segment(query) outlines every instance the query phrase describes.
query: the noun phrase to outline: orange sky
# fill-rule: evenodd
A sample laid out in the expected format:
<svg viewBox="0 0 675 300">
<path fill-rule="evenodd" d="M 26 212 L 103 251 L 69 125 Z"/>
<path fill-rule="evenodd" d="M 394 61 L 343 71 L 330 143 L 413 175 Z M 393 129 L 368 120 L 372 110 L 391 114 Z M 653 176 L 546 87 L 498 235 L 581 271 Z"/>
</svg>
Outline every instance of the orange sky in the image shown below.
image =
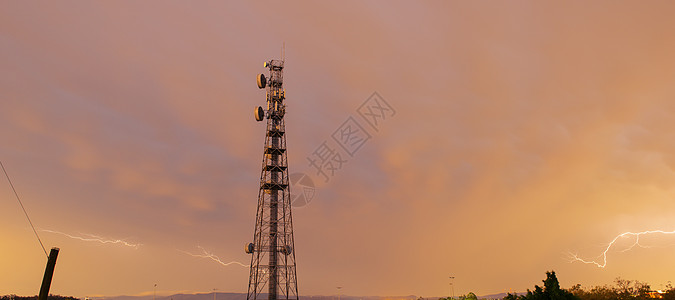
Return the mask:
<svg viewBox="0 0 675 300">
<path fill-rule="evenodd" d="M 644 241 L 656 248 L 609 252 L 607 269 L 567 261 L 568 250 L 589 258 L 600 254 L 606 243 L 623 231 L 675 230 L 675 75 L 673 2 L 567 2 L 563 5 L 538 2 L 393 2 L 303 2 L 227 4 L 220 1 L 103 2 L 75 1 L 44 2 L 6 1 L 0 4 L 0 155 L 37 228 L 75 235 L 90 234 L 143 244 L 137 248 L 76 240 L 48 231 L 39 232 L 46 247 L 61 247 L 51 293 L 80 296 L 148 293 L 156 282 L 160 293 L 221 291 L 246 292 L 248 268 L 190 256 L 202 247 L 227 261 L 250 262 L 242 246 L 252 239 L 264 127 L 253 120 L 253 106 L 263 105 L 264 95 L 253 83 L 265 60 L 279 57 L 281 43 L 286 42 L 287 125 L 290 171 L 313 174 L 318 190 L 312 202 L 293 211 L 300 295 L 335 294 L 337 285 L 345 295 L 448 295 L 448 276 L 455 276 L 455 293 L 485 294 L 532 288 L 553 268 L 564 286 L 609 284 L 616 276 L 647 281 L 657 289 L 672 279 L 674 236 L 659 236 Z M 37 294 L 46 260 L 6 180 L 0 182 L 0 294 Z M 372 138 L 325 184 L 309 167 L 307 157 L 349 117 L 359 118 L 357 108 L 376 90 L 397 112 L 372 133 Z"/>
</svg>

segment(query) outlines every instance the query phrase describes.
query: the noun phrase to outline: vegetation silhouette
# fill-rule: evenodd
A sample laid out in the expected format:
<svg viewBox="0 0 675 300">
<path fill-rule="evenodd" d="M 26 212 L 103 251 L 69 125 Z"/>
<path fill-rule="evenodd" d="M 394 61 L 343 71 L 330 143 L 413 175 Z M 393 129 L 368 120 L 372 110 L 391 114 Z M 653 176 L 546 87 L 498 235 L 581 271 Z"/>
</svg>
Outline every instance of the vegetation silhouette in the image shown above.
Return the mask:
<svg viewBox="0 0 675 300">
<path fill-rule="evenodd" d="M 535 284 L 534 292 L 528 289 L 526 294 L 520 295 L 508 293 L 502 300 L 569 300 L 573 299 L 584 300 L 631 300 L 654 299 L 675 300 L 675 289 L 670 283 L 666 286 L 666 290 L 660 292 L 652 291 L 649 284 L 635 280 L 628 280 L 620 278 L 616 278 L 613 286 L 607 285 L 584 288 L 579 284 L 577 284 L 568 289 L 561 289 L 557 277 L 554 271 L 546 271 L 547 278 L 543 280 L 544 286 L 543 288 Z"/>
</svg>

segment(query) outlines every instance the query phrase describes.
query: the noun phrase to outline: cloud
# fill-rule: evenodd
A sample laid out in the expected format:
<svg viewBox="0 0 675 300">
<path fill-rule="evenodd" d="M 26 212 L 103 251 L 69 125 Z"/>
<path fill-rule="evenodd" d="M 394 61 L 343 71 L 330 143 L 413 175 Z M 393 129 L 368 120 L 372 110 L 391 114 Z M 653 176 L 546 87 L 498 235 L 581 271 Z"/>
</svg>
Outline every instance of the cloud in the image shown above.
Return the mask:
<svg viewBox="0 0 675 300">
<path fill-rule="evenodd" d="M 53 215 L 44 221 L 67 230 L 85 225 L 95 232 L 136 231 L 149 247 L 123 259 L 143 268 L 125 282 L 125 292 L 102 286 L 95 293 L 139 293 L 158 277 L 177 286 L 170 289 L 207 290 L 215 284 L 201 277 L 226 279 L 228 290 L 241 291 L 247 274 L 204 272 L 192 262 L 160 250 L 182 248 L 207 240 L 234 260 L 246 259 L 240 248 L 252 235 L 263 138 L 262 124 L 253 122 L 251 108 L 263 104 L 264 94 L 252 83 L 264 60 L 277 57 L 281 43 L 286 42 L 287 133 L 291 172 L 311 172 L 305 158 L 349 116 L 359 119 L 356 108 L 375 90 L 398 111 L 328 184 L 319 184 L 315 201 L 294 211 L 300 293 L 331 294 L 337 281 L 353 294 L 444 294 L 449 271 L 457 276 L 457 290 L 481 293 L 528 288 L 552 267 L 571 279 L 600 285 L 623 273 L 642 280 L 663 280 L 659 272 L 644 273 L 628 261 L 601 274 L 568 265 L 559 253 L 599 243 L 620 232 L 672 226 L 673 165 L 672 106 L 673 45 L 667 28 L 672 28 L 667 7 L 594 4 L 441 4 L 316 4 L 296 2 L 272 9 L 266 4 L 203 3 L 198 6 L 113 3 L 17 4 L 2 13 L 0 50 L 5 58 L 0 76 L 0 133 L 7 141 L 0 154 L 14 166 L 38 207 L 48 207 Z M 62 276 L 87 287 L 86 268 L 79 265 Z M 112 264 L 100 263 L 100 267 L 118 275 L 129 271 Z M 63 292 L 84 293 L 83 288 L 64 282 Z M 172 278 L 178 272 L 200 276 Z"/>
</svg>

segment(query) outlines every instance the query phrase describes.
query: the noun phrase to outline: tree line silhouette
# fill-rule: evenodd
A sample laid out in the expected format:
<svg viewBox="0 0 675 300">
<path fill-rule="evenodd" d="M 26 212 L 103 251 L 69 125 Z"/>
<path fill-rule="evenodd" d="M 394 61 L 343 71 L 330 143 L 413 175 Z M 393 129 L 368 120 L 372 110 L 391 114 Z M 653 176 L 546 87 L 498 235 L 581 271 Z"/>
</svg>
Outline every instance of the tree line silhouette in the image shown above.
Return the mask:
<svg viewBox="0 0 675 300">
<path fill-rule="evenodd" d="M 627 300 L 654 299 L 675 300 L 675 289 L 670 283 L 666 286 L 667 290 L 659 292 L 652 290 L 649 284 L 635 280 L 628 280 L 620 278 L 616 278 L 613 285 L 607 285 L 584 288 L 579 284 L 577 284 L 568 289 L 561 289 L 557 277 L 554 271 L 546 272 L 547 278 L 543 280 L 544 288 L 536 285 L 534 291 L 528 289 L 526 295 L 520 295 L 508 294 L 502 300 L 573 300 Z"/>
<path fill-rule="evenodd" d="M 543 280 L 543 286 L 535 285 L 533 290 L 528 289 L 526 293 L 521 295 L 508 293 L 502 300 L 633 300 L 652 299 L 675 300 L 675 289 L 670 282 L 666 285 L 666 289 L 660 292 L 652 290 L 649 284 L 635 280 L 628 280 L 620 278 L 616 278 L 613 285 L 604 285 L 585 288 L 577 284 L 568 289 L 561 288 L 558 280 L 555 271 L 546 271 L 546 280 Z M 474 293 L 469 293 L 458 297 L 458 300 L 479 300 Z M 438 300 L 451 300 L 451 298 L 441 298 Z"/>
</svg>

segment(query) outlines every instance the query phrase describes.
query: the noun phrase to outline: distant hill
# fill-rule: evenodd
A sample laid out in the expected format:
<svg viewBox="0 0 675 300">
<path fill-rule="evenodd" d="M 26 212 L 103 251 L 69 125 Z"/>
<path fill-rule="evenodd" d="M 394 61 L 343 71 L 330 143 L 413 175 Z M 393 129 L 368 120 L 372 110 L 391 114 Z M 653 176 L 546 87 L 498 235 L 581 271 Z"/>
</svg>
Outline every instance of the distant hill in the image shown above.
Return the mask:
<svg viewBox="0 0 675 300">
<path fill-rule="evenodd" d="M 301 300 L 418 300 L 419 296 L 410 295 L 406 296 L 350 296 L 346 295 L 336 296 L 330 296 L 312 295 L 306 296 L 300 295 Z M 206 293 L 186 294 L 181 293 L 168 296 L 157 296 L 154 300 L 214 300 L 214 293 Z M 96 300 L 153 300 L 153 295 L 139 296 L 124 296 L 96 297 Z M 216 294 L 216 300 L 246 300 L 246 293 L 226 293 L 220 292 Z M 0 297 L 0 300 L 37 300 L 37 296 L 27 296 L 5 295 Z M 479 299 L 502 299 L 507 293 L 500 293 L 488 295 L 479 296 Z M 78 298 L 54 295 L 50 295 L 48 300 L 78 300 Z M 436 300 L 442 297 L 423 297 L 424 300 Z M 263 299 L 266 299 L 266 294 L 263 294 Z"/>
<path fill-rule="evenodd" d="M 176 294 L 168 296 L 157 296 L 156 300 L 214 300 L 214 293 L 198 293 L 196 294 Z M 405 296 L 364 296 L 366 297 L 341 295 L 339 300 L 416 300 L 418 297 L 413 295 Z M 216 300 L 246 300 L 246 293 L 228 293 L 216 292 Z M 153 295 L 148 296 L 120 296 L 97 298 L 103 300 L 153 300 Z M 300 298 L 304 300 L 338 300 L 338 297 L 336 296 L 301 295 Z M 426 298 L 435 300 L 439 298 L 439 297 Z M 265 293 L 263 298 L 263 299 L 267 298 Z"/>
<path fill-rule="evenodd" d="M 214 293 L 198 293 L 196 294 L 176 294 L 168 296 L 157 296 L 156 300 L 214 300 Z M 339 300 L 417 300 L 419 296 L 410 295 L 406 296 L 356 296 L 340 295 Z M 246 293 L 230 293 L 216 292 L 216 300 L 246 300 Z M 103 300 L 153 300 L 153 295 L 148 296 L 120 296 L 97 298 Z M 303 300 L 338 300 L 337 296 L 303 295 L 299 297 Z M 506 296 L 506 293 L 501 293 L 497 294 L 479 296 L 479 299 L 501 299 Z M 427 300 L 436 300 L 442 297 L 422 297 Z M 263 298 L 263 299 L 267 298 L 265 293 Z"/>
<path fill-rule="evenodd" d="M 501 293 L 497 294 L 493 294 L 481 296 L 477 297 L 480 299 L 502 299 L 508 294 L 506 293 Z M 518 294 L 523 294 L 521 293 L 515 293 Z"/>
</svg>

